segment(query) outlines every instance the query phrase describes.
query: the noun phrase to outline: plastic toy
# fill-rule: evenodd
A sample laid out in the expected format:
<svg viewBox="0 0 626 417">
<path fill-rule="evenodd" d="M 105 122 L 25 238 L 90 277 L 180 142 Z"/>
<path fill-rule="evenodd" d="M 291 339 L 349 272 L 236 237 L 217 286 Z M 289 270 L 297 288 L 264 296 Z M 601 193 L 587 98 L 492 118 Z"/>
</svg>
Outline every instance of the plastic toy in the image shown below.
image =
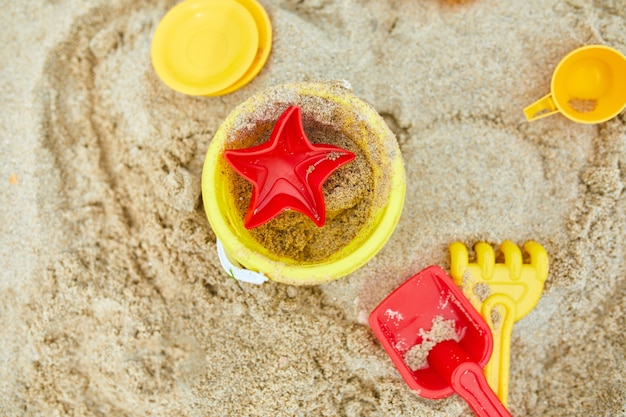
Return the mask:
<svg viewBox="0 0 626 417">
<path fill-rule="evenodd" d="M 551 92 L 523 110 L 528 121 L 533 121 L 559 112 L 571 120 L 579 123 L 592 124 L 604 122 L 618 115 L 626 106 L 626 57 L 616 50 L 606 46 L 598 45 L 592 45 L 579 48 L 571 52 L 561 60 L 554 71 L 551 82 Z"/>
<path fill-rule="evenodd" d="M 223 269 L 227 272 L 229 276 L 239 281 L 253 284 L 260 285 L 269 280 L 263 273 L 249 270 L 244 268 L 237 262 L 230 259 L 226 253 L 222 244 L 218 239 L 216 243 L 217 248 L 218 258 Z"/>
<path fill-rule="evenodd" d="M 191 95 L 220 95 L 232 92 L 248 83 L 255 77 L 267 61 L 272 43 L 271 25 L 266 12 L 256 0 L 187 0 L 172 8 L 162 19 L 154 34 L 151 50 L 152 61 L 156 72 L 166 85 L 179 92 Z"/>
<path fill-rule="evenodd" d="M 340 278 L 363 266 L 384 246 L 394 231 L 402 211 L 406 187 L 404 166 L 396 138 L 373 107 L 359 98 L 342 83 L 291 83 L 272 87 L 258 93 L 236 107 L 223 122 L 211 142 L 205 160 L 202 175 L 202 197 L 207 218 L 231 263 L 251 271 L 257 271 L 273 281 L 296 285 L 308 285 L 319 284 Z M 371 166 L 374 198 L 369 216 L 364 225 L 347 245 L 323 260 L 301 262 L 272 253 L 253 236 L 250 229 L 245 228 L 244 218 L 232 193 L 232 175 L 223 175 L 232 169 L 224 157 L 225 150 L 237 149 L 238 140 L 257 125 L 268 126 L 275 122 L 288 105 L 300 105 L 304 117 L 309 117 L 312 123 L 331 125 L 337 131 L 353 142 Z M 290 97 L 289 103 L 277 102 L 276 97 Z M 231 268 L 233 277 L 238 278 L 238 270 Z M 319 113 L 312 111 L 313 106 Z"/>
<path fill-rule="evenodd" d="M 544 283 L 548 275 L 548 257 L 544 248 L 535 241 L 526 242 L 524 249 L 530 256 L 530 264 L 524 264 L 520 248 L 510 241 L 504 241 L 499 248 L 504 256 L 504 263 L 496 263 L 495 254 L 491 246 L 483 241 L 475 244 L 476 263 L 469 263 L 467 248 L 458 241 L 449 246 L 451 257 L 450 273 L 455 282 L 489 325 L 493 333 L 494 350 L 490 360 L 485 369 L 487 381 L 505 406 L 508 402 L 508 391 L 511 335 L 513 323 L 526 315 L 534 308 L 542 294 Z"/>
<path fill-rule="evenodd" d="M 258 46 L 257 51 L 252 63 L 242 77 L 239 78 L 235 83 L 224 89 L 209 95 L 216 96 L 231 93 L 243 87 L 256 77 L 267 62 L 272 46 L 272 28 L 270 20 L 267 13 L 258 1 L 254 0 L 236 0 L 245 7 L 252 16 L 258 29 Z"/>
<path fill-rule="evenodd" d="M 351 152 L 332 145 L 313 145 L 307 138 L 302 125 L 300 108 L 296 106 L 289 106 L 276 122 L 269 140 L 259 145 L 250 148 L 225 151 L 224 156 L 229 163 L 240 175 L 253 184 L 252 196 L 245 220 L 245 227 L 249 229 L 262 225 L 286 210 L 291 209 L 305 214 L 319 227 L 324 225 L 326 217 L 325 205 L 322 189 L 324 181 L 337 169 L 354 159 L 355 155 Z"/>
<path fill-rule="evenodd" d="M 375 334 L 410 388 L 423 397 L 433 399 L 444 398 L 456 392 L 465 400 L 478 417 L 511 416 L 507 410 L 489 386 L 481 369 L 489 360 L 492 350 L 492 337 L 489 327 L 442 268 L 435 266 L 431 266 L 414 275 L 388 296 L 373 310 L 369 318 L 369 323 Z M 456 340 L 449 339 L 438 342 L 428 351 L 425 365 L 419 369 L 412 370 L 407 363 L 406 357 L 412 349 L 425 342 L 424 333 L 431 330 L 436 319 L 452 321 Z"/>
</svg>

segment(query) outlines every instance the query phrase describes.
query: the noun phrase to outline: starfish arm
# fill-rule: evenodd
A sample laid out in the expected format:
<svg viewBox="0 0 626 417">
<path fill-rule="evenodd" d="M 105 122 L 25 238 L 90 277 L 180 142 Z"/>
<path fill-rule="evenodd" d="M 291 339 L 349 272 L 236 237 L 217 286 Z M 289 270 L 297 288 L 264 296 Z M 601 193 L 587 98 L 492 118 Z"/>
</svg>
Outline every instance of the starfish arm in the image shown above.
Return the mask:
<svg viewBox="0 0 626 417">
<path fill-rule="evenodd" d="M 286 154 L 290 155 L 306 153 L 306 152 L 311 150 L 312 145 L 307 138 L 303 128 L 300 108 L 296 106 L 290 106 L 283 114 L 284 118 L 280 124 L 280 131 L 276 133 L 279 135 Z"/>
<path fill-rule="evenodd" d="M 308 217 L 318 226 L 323 226 L 325 218 L 315 210 L 311 210 L 310 206 L 308 202 L 304 202 L 301 196 L 296 196 L 295 193 L 275 193 L 271 201 L 256 205 L 254 209 L 248 211 L 245 220 L 245 227 L 250 229 L 261 225 L 268 222 L 286 210 L 292 210 L 300 212 Z"/>
<path fill-rule="evenodd" d="M 250 160 L 251 159 L 248 154 L 243 153 L 233 150 L 228 150 L 223 154 L 233 169 L 243 177 L 254 184 L 257 183 L 262 186 L 267 179 L 269 171 L 268 167 Z"/>
<path fill-rule="evenodd" d="M 236 151 L 226 151 L 224 155 L 231 166 L 245 179 L 253 185 L 251 197 L 248 209 L 248 213 L 246 217 L 248 217 L 256 205 L 259 198 L 265 198 L 259 194 L 267 189 L 265 185 L 268 179 L 269 169 L 265 166 L 250 161 L 246 154 L 239 153 Z"/>
<path fill-rule="evenodd" d="M 313 156 L 299 163 L 295 168 L 296 173 L 307 187 L 307 193 L 315 198 L 315 207 L 322 207 L 325 214 L 325 204 L 323 198 L 322 188 L 325 181 L 339 168 L 355 159 L 355 154 L 351 152 L 332 145 L 317 146 L 320 153 Z"/>
</svg>

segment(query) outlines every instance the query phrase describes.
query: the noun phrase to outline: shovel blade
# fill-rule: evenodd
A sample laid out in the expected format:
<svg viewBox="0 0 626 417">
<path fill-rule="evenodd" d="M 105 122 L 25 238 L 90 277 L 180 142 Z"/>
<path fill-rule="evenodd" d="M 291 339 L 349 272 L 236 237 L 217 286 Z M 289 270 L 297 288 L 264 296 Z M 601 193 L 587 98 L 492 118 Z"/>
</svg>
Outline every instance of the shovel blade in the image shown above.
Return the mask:
<svg viewBox="0 0 626 417">
<path fill-rule="evenodd" d="M 383 300 L 372 312 L 369 318 L 370 326 L 408 385 L 422 397 L 434 399 L 446 397 L 454 392 L 453 387 L 428 365 L 413 372 L 405 362 L 404 356 L 411 348 L 423 342 L 421 334 L 430 331 L 434 321 L 438 316 L 445 320 L 453 320 L 458 342 L 473 362 L 484 368 L 492 353 L 493 341 L 489 327 L 443 269 L 437 266 L 431 266 L 414 275 Z"/>
</svg>

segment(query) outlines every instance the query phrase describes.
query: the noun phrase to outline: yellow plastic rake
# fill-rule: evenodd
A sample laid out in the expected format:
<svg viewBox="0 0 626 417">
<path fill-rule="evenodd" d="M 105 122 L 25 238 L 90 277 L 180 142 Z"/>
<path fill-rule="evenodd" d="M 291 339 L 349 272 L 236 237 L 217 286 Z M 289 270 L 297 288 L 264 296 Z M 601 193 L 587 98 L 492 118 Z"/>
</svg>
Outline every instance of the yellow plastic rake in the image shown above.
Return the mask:
<svg viewBox="0 0 626 417">
<path fill-rule="evenodd" d="M 508 400 L 508 391 L 510 352 L 510 343 L 513 324 L 529 313 L 538 302 L 548 275 L 548 256 L 544 248 L 537 242 L 529 241 L 524 244 L 524 250 L 530 255 L 530 264 L 523 263 L 522 253 L 519 247 L 510 241 L 505 241 L 500 245 L 500 250 L 504 256 L 504 263 L 497 263 L 492 246 L 484 242 L 477 243 L 474 247 L 476 258 L 475 263 L 469 263 L 468 251 L 464 244 L 456 242 L 449 246 L 451 257 L 450 273 L 453 279 L 491 328 L 493 334 L 494 346 L 491 358 L 484 370 L 487 381 L 506 407 Z"/>
</svg>

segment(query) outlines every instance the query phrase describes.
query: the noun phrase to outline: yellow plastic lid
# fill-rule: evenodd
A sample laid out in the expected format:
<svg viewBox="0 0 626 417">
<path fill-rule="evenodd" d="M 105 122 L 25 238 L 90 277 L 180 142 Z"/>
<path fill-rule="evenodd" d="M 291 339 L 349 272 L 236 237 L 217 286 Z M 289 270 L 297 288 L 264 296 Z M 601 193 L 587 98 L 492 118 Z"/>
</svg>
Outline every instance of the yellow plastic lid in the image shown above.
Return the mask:
<svg viewBox="0 0 626 417">
<path fill-rule="evenodd" d="M 227 94 L 236 91 L 250 82 L 261 70 L 267 62 L 272 46 L 272 29 L 270 20 L 267 13 L 258 1 L 254 0 L 236 0 L 241 4 L 251 13 L 258 28 L 259 42 L 257 53 L 248 71 L 237 81 L 232 85 L 223 90 L 209 95 L 216 96 Z"/>
<path fill-rule="evenodd" d="M 186 0 L 170 10 L 160 22 L 154 34 L 151 51 L 153 66 L 163 82 L 171 88 L 182 93 L 192 95 L 210 95 L 230 87 L 242 77 L 250 68 L 257 54 L 259 43 L 259 33 L 254 17 L 245 6 L 235 0 Z"/>
</svg>

